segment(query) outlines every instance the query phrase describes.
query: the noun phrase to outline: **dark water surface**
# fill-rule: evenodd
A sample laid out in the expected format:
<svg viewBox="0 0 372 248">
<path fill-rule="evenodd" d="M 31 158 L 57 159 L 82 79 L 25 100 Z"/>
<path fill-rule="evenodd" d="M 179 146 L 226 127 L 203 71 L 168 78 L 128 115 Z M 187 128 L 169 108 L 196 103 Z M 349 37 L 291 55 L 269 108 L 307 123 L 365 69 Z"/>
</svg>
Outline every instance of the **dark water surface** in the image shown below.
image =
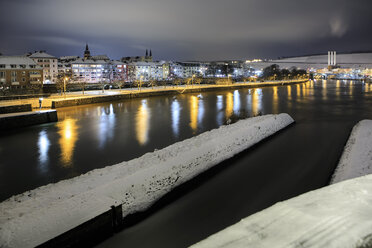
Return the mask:
<svg viewBox="0 0 372 248">
<path fill-rule="evenodd" d="M 120 102 L 65 108 L 57 110 L 60 122 L 35 126 L 0 134 L 0 202 L 11 196 L 43 185 L 79 175 L 93 169 L 103 167 L 134 158 L 222 125 L 229 118 L 233 120 L 254 115 L 287 112 L 296 120 L 296 124 L 232 161 L 228 167 L 185 195 L 161 209 L 147 219 L 115 236 L 104 244 L 108 247 L 116 244 L 128 247 L 183 247 L 194 243 L 219 230 L 238 221 L 246 216 L 280 201 L 327 184 L 349 135 L 351 128 L 359 121 L 366 118 L 372 118 L 372 86 L 354 81 L 317 81 L 298 85 L 180 95 L 128 100 Z"/>
</svg>

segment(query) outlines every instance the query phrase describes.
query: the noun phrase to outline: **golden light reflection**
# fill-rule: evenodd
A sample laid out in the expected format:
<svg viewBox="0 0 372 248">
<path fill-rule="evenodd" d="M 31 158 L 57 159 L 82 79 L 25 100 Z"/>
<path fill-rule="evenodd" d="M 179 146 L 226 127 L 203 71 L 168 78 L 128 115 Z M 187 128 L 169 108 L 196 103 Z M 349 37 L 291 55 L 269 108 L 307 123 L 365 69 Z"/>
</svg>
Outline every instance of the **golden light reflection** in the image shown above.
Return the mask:
<svg viewBox="0 0 372 248">
<path fill-rule="evenodd" d="M 297 83 L 296 89 L 297 97 L 300 97 L 301 95 L 301 86 L 298 84 Z"/>
<path fill-rule="evenodd" d="M 307 84 L 304 84 L 304 86 L 303 84 L 301 88 L 302 92 L 302 96 L 305 96 L 303 97 L 307 96 Z"/>
<path fill-rule="evenodd" d="M 57 126 L 60 130 L 58 132 L 60 136 L 59 141 L 61 152 L 61 157 L 60 155 L 61 163 L 62 163 L 64 167 L 70 167 L 72 164 L 72 160 L 75 144 L 78 139 L 78 131 L 79 127 L 78 126 L 75 119 L 70 119 L 68 118 L 58 123 Z"/>
<path fill-rule="evenodd" d="M 336 97 L 339 98 L 340 96 L 341 87 L 340 86 L 341 82 L 340 84 L 340 80 L 337 80 L 336 83 Z"/>
<path fill-rule="evenodd" d="M 231 116 L 233 112 L 234 98 L 233 100 L 234 95 L 230 92 L 228 92 L 226 96 L 226 108 L 225 113 L 226 119 L 229 119 Z"/>
<path fill-rule="evenodd" d="M 260 94 L 262 91 L 262 89 L 253 89 L 252 92 L 252 112 L 255 116 L 256 115 L 259 113 L 260 109 L 261 105 L 260 107 Z"/>
<path fill-rule="evenodd" d="M 279 87 L 275 86 L 273 88 L 273 111 L 274 113 L 278 113 L 278 88 Z"/>
<path fill-rule="evenodd" d="M 353 81 L 350 81 L 349 86 L 349 94 L 352 99 L 353 97 Z"/>
<path fill-rule="evenodd" d="M 197 129 L 198 119 L 198 104 L 199 100 L 197 96 L 191 96 L 190 99 L 190 126 L 195 133 Z"/>
<path fill-rule="evenodd" d="M 140 145 L 144 145 L 148 142 L 149 122 L 150 116 L 149 111 L 147 106 L 147 102 L 146 100 L 142 100 L 142 101 L 141 105 L 140 105 L 136 115 L 136 138 Z"/>
<path fill-rule="evenodd" d="M 327 80 L 323 80 L 322 83 L 323 89 L 322 87 L 322 92 L 323 100 L 326 100 L 327 98 Z"/>
<path fill-rule="evenodd" d="M 290 85 L 288 85 L 287 88 L 288 98 L 289 100 L 292 99 L 292 89 Z"/>
</svg>

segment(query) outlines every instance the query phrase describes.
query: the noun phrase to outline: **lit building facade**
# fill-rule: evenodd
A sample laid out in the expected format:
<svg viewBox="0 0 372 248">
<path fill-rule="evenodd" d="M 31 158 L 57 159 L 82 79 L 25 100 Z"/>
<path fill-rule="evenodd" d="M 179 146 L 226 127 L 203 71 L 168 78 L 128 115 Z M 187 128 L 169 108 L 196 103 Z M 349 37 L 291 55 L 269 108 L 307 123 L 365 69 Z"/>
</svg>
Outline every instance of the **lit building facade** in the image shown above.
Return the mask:
<svg viewBox="0 0 372 248">
<path fill-rule="evenodd" d="M 28 57 L 24 56 L 0 56 L 0 86 L 3 90 L 3 87 L 13 89 L 33 87 L 31 86 L 36 85 L 42 86 L 43 82 L 43 68 Z"/>
<path fill-rule="evenodd" d="M 48 54 L 44 51 L 39 51 L 28 55 L 29 59 L 30 58 L 36 63 L 43 68 L 43 83 L 46 84 L 52 84 L 56 83 L 58 74 L 58 59 L 52 55 Z"/>
</svg>

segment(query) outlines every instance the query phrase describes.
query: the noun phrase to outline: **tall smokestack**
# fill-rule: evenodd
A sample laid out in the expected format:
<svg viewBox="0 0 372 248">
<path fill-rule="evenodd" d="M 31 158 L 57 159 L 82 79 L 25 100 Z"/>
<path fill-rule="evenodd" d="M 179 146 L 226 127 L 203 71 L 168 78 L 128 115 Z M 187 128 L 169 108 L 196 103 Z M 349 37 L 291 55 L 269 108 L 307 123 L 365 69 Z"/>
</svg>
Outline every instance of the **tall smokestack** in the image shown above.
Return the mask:
<svg viewBox="0 0 372 248">
<path fill-rule="evenodd" d="M 328 51 L 328 66 L 329 66 L 331 62 L 330 57 L 331 57 L 331 53 L 332 52 Z"/>
<path fill-rule="evenodd" d="M 336 62 L 336 51 L 334 51 L 334 65 L 338 64 Z"/>
</svg>

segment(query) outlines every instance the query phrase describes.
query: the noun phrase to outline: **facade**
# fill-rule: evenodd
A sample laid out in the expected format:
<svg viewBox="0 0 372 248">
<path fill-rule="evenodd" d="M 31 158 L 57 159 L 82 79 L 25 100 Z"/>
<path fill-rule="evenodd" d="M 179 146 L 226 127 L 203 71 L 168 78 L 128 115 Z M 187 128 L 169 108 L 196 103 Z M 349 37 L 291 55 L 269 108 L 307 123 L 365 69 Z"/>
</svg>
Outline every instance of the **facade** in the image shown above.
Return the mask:
<svg viewBox="0 0 372 248">
<path fill-rule="evenodd" d="M 183 70 L 183 66 L 179 63 L 175 62 L 170 62 L 169 65 L 169 76 L 171 79 L 178 78 L 183 78 L 184 76 Z"/>
<path fill-rule="evenodd" d="M 183 69 L 183 77 L 186 78 L 190 78 L 194 76 L 201 76 L 202 74 L 201 67 L 201 63 L 199 62 L 184 62 L 180 63 Z"/>
<path fill-rule="evenodd" d="M 42 86 L 43 82 L 43 68 L 32 60 L 31 58 L 24 56 L 0 56 L 0 86 L 2 89 L 5 88 L 15 89 L 22 88 L 28 88 L 37 85 Z"/>
<path fill-rule="evenodd" d="M 120 61 L 112 61 L 111 60 L 110 65 L 112 69 L 112 81 L 115 82 L 127 82 L 128 80 L 128 66 L 127 64 Z"/>
<path fill-rule="evenodd" d="M 56 83 L 58 74 L 58 62 L 57 58 L 49 54 L 48 54 L 44 51 L 39 51 L 28 55 L 29 59 L 30 58 L 39 65 L 43 68 L 43 83 L 45 84 L 49 84 Z"/>
<path fill-rule="evenodd" d="M 111 80 L 112 70 L 108 63 L 102 60 L 82 59 L 78 59 L 78 60 L 71 62 L 72 78 L 73 82 L 99 83 L 100 82 L 108 82 Z"/>
</svg>

